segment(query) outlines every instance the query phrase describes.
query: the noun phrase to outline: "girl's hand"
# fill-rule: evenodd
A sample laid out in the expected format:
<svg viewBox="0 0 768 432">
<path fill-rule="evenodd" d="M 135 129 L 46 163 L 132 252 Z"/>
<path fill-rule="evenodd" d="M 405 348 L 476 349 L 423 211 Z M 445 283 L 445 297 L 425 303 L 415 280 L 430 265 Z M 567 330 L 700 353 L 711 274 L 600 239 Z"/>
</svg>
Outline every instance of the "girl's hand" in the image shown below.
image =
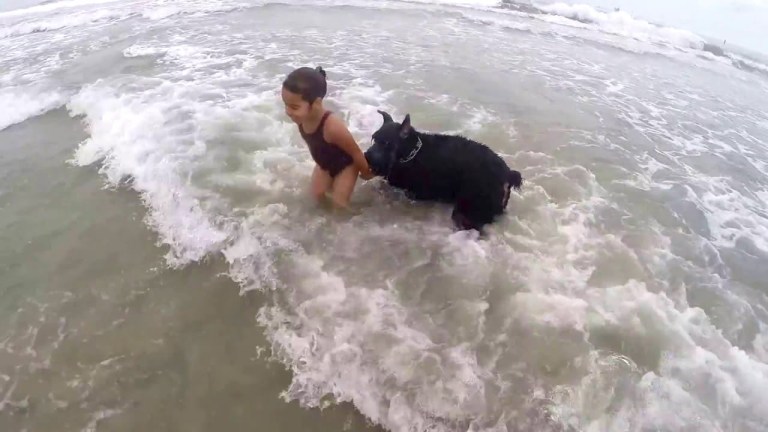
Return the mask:
<svg viewBox="0 0 768 432">
<path fill-rule="evenodd" d="M 367 181 L 373 179 L 375 176 L 371 171 L 369 168 L 368 169 L 360 172 L 360 177 Z"/>
<path fill-rule="evenodd" d="M 341 120 L 332 115 L 327 119 L 324 131 L 324 138 L 329 142 L 338 146 L 352 157 L 354 165 L 358 168 L 360 177 L 365 180 L 369 180 L 376 176 L 371 171 L 366 159 L 362 151 L 344 124 Z"/>
</svg>

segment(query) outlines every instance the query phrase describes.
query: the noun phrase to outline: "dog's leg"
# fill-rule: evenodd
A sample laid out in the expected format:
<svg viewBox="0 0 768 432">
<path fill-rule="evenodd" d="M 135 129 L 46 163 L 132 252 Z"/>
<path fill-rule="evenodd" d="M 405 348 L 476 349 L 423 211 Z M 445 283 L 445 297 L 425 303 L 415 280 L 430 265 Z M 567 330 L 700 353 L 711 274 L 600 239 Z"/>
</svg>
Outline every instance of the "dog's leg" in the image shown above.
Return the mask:
<svg viewBox="0 0 768 432">
<path fill-rule="evenodd" d="M 520 190 L 522 186 L 522 177 L 519 171 L 510 170 L 508 178 L 504 183 L 503 188 L 503 197 L 501 207 L 501 213 L 506 213 L 506 208 L 508 205 L 511 193 L 511 189 L 514 188 L 517 190 Z"/>
<path fill-rule="evenodd" d="M 488 203 L 483 198 L 472 191 L 466 193 L 461 193 L 458 197 L 452 213 L 452 219 L 455 225 L 461 230 L 467 230 L 474 229 L 480 232 L 485 224 L 492 222 L 493 218 L 488 208 Z"/>
<path fill-rule="evenodd" d="M 504 194 L 502 200 L 501 209 L 502 207 L 502 212 L 505 212 L 507 207 L 511 192 L 511 185 L 509 182 L 505 182 L 503 188 Z"/>
<path fill-rule="evenodd" d="M 467 230 L 471 229 L 471 223 L 467 217 L 463 214 L 457 205 L 453 209 L 451 217 L 457 229 L 462 230 Z"/>
<path fill-rule="evenodd" d="M 523 184 L 523 180 L 522 176 L 520 172 L 515 170 L 510 170 L 508 178 L 509 184 L 517 190 L 521 189 Z"/>
<path fill-rule="evenodd" d="M 488 234 L 485 229 L 485 224 L 473 222 L 471 218 L 464 214 L 455 206 L 452 213 L 452 219 L 457 230 L 462 231 L 474 230 L 478 232 L 479 238 L 486 238 Z"/>
</svg>

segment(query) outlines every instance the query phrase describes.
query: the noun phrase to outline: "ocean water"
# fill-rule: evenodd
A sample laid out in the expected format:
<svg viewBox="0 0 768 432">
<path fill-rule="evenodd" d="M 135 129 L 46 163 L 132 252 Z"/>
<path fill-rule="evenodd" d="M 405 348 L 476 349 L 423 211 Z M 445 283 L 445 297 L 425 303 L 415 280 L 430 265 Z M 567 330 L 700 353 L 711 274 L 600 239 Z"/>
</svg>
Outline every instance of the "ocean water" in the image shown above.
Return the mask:
<svg viewBox="0 0 768 432">
<path fill-rule="evenodd" d="M 17 2 L 0 13 L 0 430 L 7 431 L 532 431 L 765 431 L 768 426 L 768 70 L 762 59 L 724 50 L 683 29 L 661 28 L 625 14 L 569 4 L 534 5 L 491 1 L 399 1 L 66 0 L 55 2 Z M 411 202 L 379 180 L 360 182 L 352 200 L 359 214 L 339 217 L 311 204 L 306 192 L 313 163 L 296 129 L 284 115 L 279 95 L 281 78 L 294 67 L 320 64 L 329 72 L 328 106 L 343 117 L 364 149 L 381 121 L 376 109 L 386 109 L 398 119 L 409 113 L 417 130 L 463 133 L 496 149 L 527 181 L 486 238 L 452 230 L 448 206 Z"/>
</svg>

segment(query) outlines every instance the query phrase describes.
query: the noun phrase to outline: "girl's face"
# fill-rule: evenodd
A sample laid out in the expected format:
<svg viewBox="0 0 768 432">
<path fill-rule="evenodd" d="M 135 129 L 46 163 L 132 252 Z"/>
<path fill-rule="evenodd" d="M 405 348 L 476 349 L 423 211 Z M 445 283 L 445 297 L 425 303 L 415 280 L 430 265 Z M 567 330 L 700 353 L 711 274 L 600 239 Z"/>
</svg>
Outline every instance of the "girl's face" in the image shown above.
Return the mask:
<svg viewBox="0 0 768 432">
<path fill-rule="evenodd" d="M 309 115 L 312 109 L 312 105 L 303 99 L 300 94 L 293 93 L 284 88 L 282 90 L 282 98 L 285 105 L 285 112 L 288 117 L 297 124 L 303 123 Z"/>
</svg>

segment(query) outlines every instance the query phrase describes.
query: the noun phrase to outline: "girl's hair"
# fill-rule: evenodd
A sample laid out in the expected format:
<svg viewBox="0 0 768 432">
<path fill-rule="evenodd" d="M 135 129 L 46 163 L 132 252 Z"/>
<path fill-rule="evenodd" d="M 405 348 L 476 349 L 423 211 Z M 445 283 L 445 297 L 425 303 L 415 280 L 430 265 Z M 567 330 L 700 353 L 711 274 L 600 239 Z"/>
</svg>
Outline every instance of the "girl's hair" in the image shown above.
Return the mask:
<svg viewBox="0 0 768 432">
<path fill-rule="evenodd" d="M 314 69 L 307 67 L 302 67 L 295 70 L 290 73 L 283 82 L 283 87 L 292 93 L 299 94 L 303 99 L 311 104 L 318 98 L 324 98 L 327 91 L 326 72 L 319 66 Z"/>
</svg>

